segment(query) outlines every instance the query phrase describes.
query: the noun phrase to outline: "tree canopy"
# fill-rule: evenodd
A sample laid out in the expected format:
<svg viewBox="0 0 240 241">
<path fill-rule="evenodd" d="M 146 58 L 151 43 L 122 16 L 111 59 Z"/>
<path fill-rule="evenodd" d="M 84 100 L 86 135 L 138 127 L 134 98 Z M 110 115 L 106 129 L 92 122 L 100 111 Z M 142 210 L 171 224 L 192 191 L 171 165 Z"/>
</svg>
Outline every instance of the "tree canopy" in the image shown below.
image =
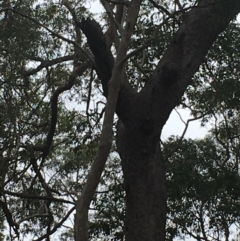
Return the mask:
<svg viewBox="0 0 240 241">
<path fill-rule="evenodd" d="M 240 174 L 239 170 L 240 130 L 240 26 L 236 16 L 240 11 L 240 0 L 177 0 L 147 1 L 133 0 L 129 1 L 101 0 L 102 9 L 97 13 L 92 12 L 93 1 L 65 0 L 61 1 L 15 0 L 0 1 L 0 196 L 0 240 L 93 240 L 158 241 L 191 238 L 197 241 L 224 240 L 237 240 L 240 220 Z M 189 111 L 190 119 L 184 122 L 185 128 L 181 136 L 171 136 L 165 140 L 161 139 L 161 131 L 173 110 Z M 201 139 L 189 139 L 183 138 L 191 121 L 200 121 L 202 126 L 208 125 L 210 133 Z"/>
</svg>

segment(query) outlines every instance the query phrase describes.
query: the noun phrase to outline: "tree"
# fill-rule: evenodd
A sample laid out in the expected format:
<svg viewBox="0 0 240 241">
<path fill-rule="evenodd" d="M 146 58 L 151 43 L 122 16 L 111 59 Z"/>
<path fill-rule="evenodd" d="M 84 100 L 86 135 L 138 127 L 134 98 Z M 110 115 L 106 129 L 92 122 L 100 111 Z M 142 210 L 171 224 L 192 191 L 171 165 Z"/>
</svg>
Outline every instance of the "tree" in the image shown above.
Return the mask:
<svg viewBox="0 0 240 241">
<path fill-rule="evenodd" d="M 1 67 L 1 104 L 3 112 L 1 124 L 1 192 L 2 198 L 0 203 L 8 223 L 17 236 L 32 233 L 39 240 L 50 240 L 50 236 L 61 226 L 76 208 L 74 240 L 88 240 L 88 216 L 90 205 L 99 182 L 112 145 L 112 130 L 114 125 L 117 130 L 116 141 L 117 151 L 121 158 L 126 196 L 126 215 L 124 225 L 125 237 L 127 241 L 138 240 L 165 240 L 166 208 L 166 184 L 165 161 L 160 144 L 161 131 L 173 109 L 180 104 L 184 97 L 189 98 L 184 104 L 194 102 L 195 95 L 191 91 L 192 86 L 202 86 L 192 77 L 205 73 L 203 64 L 206 55 L 219 35 L 228 28 L 229 36 L 233 36 L 229 26 L 230 21 L 234 31 L 239 28 L 234 20 L 240 9 L 239 0 L 223 1 L 204 0 L 200 1 L 162 1 L 160 5 L 154 1 L 101 1 L 105 11 L 101 18 L 105 25 L 98 24 L 94 17 L 80 1 L 65 1 L 58 4 L 53 1 L 40 2 L 34 1 L 5 1 L 1 3 Z M 72 99 L 84 103 L 86 111 L 79 112 L 69 107 L 67 101 Z M 204 110 L 200 100 L 196 105 L 192 104 L 192 114 L 198 117 L 200 104 L 202 112 L 200 116 L 205 116 L 213 110 Z M 212 73 L 219 62 L 222 66 L 227 63 L 218 58 L 215 62 L 213 56 L 211 61 L 205 63 Z M 100 93 L 107 98 L 103 111 L 99 110 L 103 100 Z M 119 119 L 116 127 L 114 116 L 115 111 Z M 101 118 L 105 111 L 103 123 L 101 129 Z M 233 65 L 233 72 L 239 67 Z M 91 151 L 96 150 L 96 155 Z"/>
</svg>

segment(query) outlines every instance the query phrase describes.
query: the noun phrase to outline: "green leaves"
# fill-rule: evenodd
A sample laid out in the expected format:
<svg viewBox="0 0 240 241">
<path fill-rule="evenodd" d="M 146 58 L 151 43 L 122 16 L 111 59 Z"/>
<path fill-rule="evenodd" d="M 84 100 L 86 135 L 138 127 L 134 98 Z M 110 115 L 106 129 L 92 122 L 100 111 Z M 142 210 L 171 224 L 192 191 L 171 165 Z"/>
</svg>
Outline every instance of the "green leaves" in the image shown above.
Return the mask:
<svg viewBox="0 0 240 241">
<path fill-rule="evenodd" d="M 71 9 L 54 1 L 1 1 L 0 41 L 0 162 L 6 168 L 0 168 L 1 184 L 1 199 L 5 202 L 14 221 L 20 225 L 20 238 L 24 239 L 28 235 L 37 239 L 54 232 L 60 227 L 59 235 L 62 240 L 73 240 L 72 214 L 75 201 L 81 192 L 94 157 L 99 139 L 106 100 L 102 95 L 101 85 L 91 61 L 93 57 L 84 37 L 73 21 L 75 16 L 79 21 L 92 15 L 88 6 L 93 2 L 77 1 L 69 1 Z M 240 34 L 239 24 L 232 22 L 220 36 L 209 53 L 204 64 L 196 75 L 194 84 L 190 86 L 182 101 L 182 106 L 190 109 L 193 116 L 203 115 L 202 123 L 210 122 L 214 125 L 207 137 L 201 140 L 183 140 L 179 146 L 180 139 L 175 136 L 164 142 L 164 154 L 167 158 L 168 205 L 167 234 L 168 239 L 190 236 L 198 240 L 206 235 L 226 235 L 229 226 L 238 222 L 240 214 L 239 193 L 239 147 L 240 125 L 239 121 L 240 87 Z M 179 26 L 185 20 L 185 11 L 189 11 L 188 7 L 194 6 L 196 2 L 183 0 L 180 5 L 188 9 L 182 10 L 177 3 L 167 1 L 155 2 L 143 1 L 134 34 L 132 38 L 129 51 L 139 50 L 126 62 L 126 76 L 131 85 L 141 90 L 153 72 Z M 90 236 L 92 241 L 100 238 L 110 240 L 124 240 L 125 194 L 120 160 L 116 153 L 112 151 L 98 190 L 91 205 L 90 216 Z M 99 18 L 106 34 L 109 25 L 106 15 Z M 0 208 L 0 225 L 6 219 Z M 117 51 L 110 40 L 114 57 Z M 58 106 L 52 106 L 55 99 Z M 71 227 L 64 223 L 65 218 Z M 112 4 L 112 12 L 116 9 Z M 147 43 L 146 49 L 141 47 Z"/>
<path fill-rule="evenodd" d="M 175 235 L 186 235 L 195 238 L 197 234 L 201 237 L 208 236 L 219 237 L 216 235 L 226 235 L 226 232 L 233 223 L 237 223 L 239 219 L 239 192 L 240 178 L 237 166 L 234 157 L 235 153 L 233 151 L 229 156 L 228 149 L 223 148 L 221 139 L 216 140 L 214 135 L 209 136 L 202 140 L 184 140 L 179 148 L 177 152 L 172 152 L 174 145 L 177 141 L 173 139 L 166 143 L 164 149 L 166 155 L 170 155 L 168 159 L 167 169 L 168 177 L 167 177 L 169 218 L 168 223 L 170 230 L 178 226 L 178 233 Z"/>
<path fill-rule="evenodd" d="M 231 23 L 225 31 L 225 32 L 221 34 L 208 54 L 206 58 L 206 62 L 201 67 L 199 72 L 195 76 L 195 84 L 187 89 L 189 90 L 186 92 L 187 106 L 191 107 L 193 116 L 195 116 L 199 113 L 206 113 L 207 116 L 212 117 L 212 115 L 223 114 L 230 118 L 236 114 L 233 114 L 239 111 L 239 104 L 240 94 L 239 90 L 240 84 L 239 80 L 240 75 L 239 68 L 240 53 L 239 38 L 239 23 Z"/>
</svg>

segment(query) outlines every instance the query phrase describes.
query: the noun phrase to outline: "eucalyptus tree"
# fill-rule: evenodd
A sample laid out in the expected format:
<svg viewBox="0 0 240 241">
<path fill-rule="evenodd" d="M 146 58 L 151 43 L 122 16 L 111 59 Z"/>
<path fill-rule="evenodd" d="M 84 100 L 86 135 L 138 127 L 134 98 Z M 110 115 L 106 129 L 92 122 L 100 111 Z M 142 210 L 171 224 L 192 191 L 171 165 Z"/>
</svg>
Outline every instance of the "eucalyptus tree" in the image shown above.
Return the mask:
<svg viewBox="0 0 240 241">
<path fill-rule="evenodd" d="M 29 234 L 34 235 L 35 240 L 50 240 L 50 236 L 61 227 L 68 228 L 64 223 L 76 209 L 74 220 L 74 240 L 88 240 L 88 223 L 92 200 L 99 184 L 112 144 L 113 134 L 117 129 L 116 142 L 116 150 L 120 155 L 123 174 L 126 206 L 124 225 L 124 236 L 127 241 L 138 240 L 165 240 L 165 233 L 167 205 L 165 162 L 169 160 L 163 155 L 160 143 L 161 132 L 172 110 L 180 104 L 190 109 L 195 118 L 201 118 L 207 115 L 216 116 L 219 110 L 214 105 L 210 108 L 200 101 L 194 102 L 195 94 L 201 98 L 204 67 L 213 75 L 206 86 L 212 91 L 211 96 L 226 92 L 226 98 L 231 98 L 230 91 L 224 92 L 214 88 L 216 69 L 220 66 L 224 88 L 227 61 L 221 54 L 221 45 L 215 44 L 216 54 L 207 59 L 205 57 L 218 37 L 225 40 L 234 36 L 239 27 L 235 21 L 240 9 L 239 0 L 165 1 L 160 2 L 135 0 L 127 1 L 100 0 L 104 11 L 100 16 L 94 15 L 88 7 L 88 2 L 64 0 L 60 2 L 52 1 L 16 1 L 1 1 L 1 29 L 0 38 L 1 80 L 0 103 L 2 111 L 1 122 L 1 191 L 0 204 L 9 226 L 11 239 Z M 231 73 L 239 71 L 237 53 L 231 52 Z M 228 33 L 225 37 L 224 30 Z"/>
</svg>

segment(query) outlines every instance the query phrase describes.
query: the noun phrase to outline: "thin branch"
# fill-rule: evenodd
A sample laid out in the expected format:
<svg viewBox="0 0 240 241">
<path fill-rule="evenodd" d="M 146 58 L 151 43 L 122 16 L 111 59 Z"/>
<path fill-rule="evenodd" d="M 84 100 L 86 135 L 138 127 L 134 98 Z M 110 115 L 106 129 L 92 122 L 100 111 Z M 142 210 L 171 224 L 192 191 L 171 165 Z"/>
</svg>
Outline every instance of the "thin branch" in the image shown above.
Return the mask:
<svg viewBox="0 0 240 241">
<path fill-rule="evenodd" d="M 4 189 L 3 193 L 9 195 L 18 197 L 23 198 L 31 199 L 44 200 L 49 200 L 55 202 L 60 202 L 65 203 L 72 204 L 74 205 L 75 203 L 71 201 L 59 198 L 56 198 L 52 196 L 43 196 L 33 195 L 25 193 L 17 193 L 9 191 L 5 191 Z"/>
<path fill-rule="evenodd" d="M 62 40 L 68 43 L 70 43 L 72 44 L 80 50 L 90 61 L 94 66 L 94 61 L 92 59 L 84 49 L 83 50 L 79 43 L 77 43 L 77 42 L 67 38 L 55 32 L 49 28 L 45 25 L 41 23 L 35 19 L 27 15 L 16 10 L 12 8 L 5 8 L 0 11 L 0 12 L 8 10 L 13 12 L 17 14 L 30 20 L 35 23 L 39 26 L 43 28 L 49 32 L 54 36 L 57 37 Z"/>
<path fill-rule="evenodd" d="M 75 209 L 75 207 L 72 207 L 61 221 L 55 225 L 53 229 L 51 230 L 46 234 L 37 239 L 33 240 L 34 241 L 39 241 L 43 240 L 48 237 L 52 234 L 56 232 L 58 228 L 60 228 L 62 225 L 68 218 Z"/>
<path fill-rule="evenodd" d="M 84 64 L 74 69 L 69 77 L 69 79 L 67 83 L 58 87 L 53 94 L 51 98 L 51 120 L 50 127 L 45 144 L 40 148 L 40 146 L 37 146 L 38 150 L 40 150 L 43 152 L 42 156 L 42 160 L 40 166 L 42 166 L 46 157 L 49 153 L 50 149 L 53 139 L 56 127 L 57 122 L 58 106 L 58 98 L 60 94 L 67 90 L 71 89 L 75 81 L 77 74 L 79 74 L 83 72 L 88 66 L 87 62 Z M 52 196 L 52 192 L 54 192 L 58 194 L 56 191 L 51 189 L 45 181 L 38 167 L 36 158 L 32 157 L 30 161 L 33 167 L 35 173 L 42 185 L 42 186 L 49 196 Z M 29 150 L 37 150 L 33 147 L 34 148 Z"/>
<path fill-rule="evenodd" d="M 111 76 L 110 81 L 108 78 L 108 92 L 107 99 L 106 108 L 100 140 L 97 152 L 92 165 L 85 185 L 76 203 L 76 211 L 74 233 L 74 237 L 76 241 L 88 241 L 88 213 L 90 204 L 94 194 L 98 185 L 108 156 L 111 148 L 112 142 L 112 135 L 113 119 L 117 104 L 118 96 L 120 88 L 124 78 L 124 65 L 122 64 L 122 60 L 126 55 L 130 42 L 131 37 L 134 30 L 140 8 L 141 0 L 132 0 L 128 10 L 129 10 L 128 15 L 126 19 L 127 28 L 124 29 L 122 35 L 122 40 L 117 51 L 117 56 L 113 68 L 111 72 Z M 97 28 L 101 34 L 101 27 L 94 22 L 89 20 L 85 20 L 84 23 Z M 90 35 L 91 36 L 87 36 L 88 42 L 91 41 L 93 45 L 96 41 L 96 39 L 91 39 L 88 37 L 94 37 Z M 82 22 L 79 27 L 86 27 Z M 94 49 L 95 53 L 99 54 L 99 50 Z M 103 42 L 103 47 L 107 44 Z M 91 46 L 94 48 L 97 46 Z M 86 28 L 85 31 L 87 33 Z"/>
<path fill-rule="evenodd" d="M 189 235 L 191 235 L 189 236 L 197 240 L 204 240 L 204 238 L 199 236 L 195 235 L 191 232 L 185 227 L 182 227 L 185 232 Z"/>
<path fill-rule="evenodd" d="M 73 9 L 68 0 L 62 0 L 62 5 L 64 5 L 68 10 L 71 14 L 72 16 L 74 21 L 77 20 L 77 16 L 74 9 Z"/>
<path fill-rule="evenodd" d="M 167 14 L 169 18 L 173 18 L 177 23 L 179 26 L 181 23 L 178 19 L 177 20 L 175 16 L 177 12 L 178 11 L 176 11 L 172 13 L 171 13 L 165 8 L 157 3 L 153 0 L 149 0 L 153 5 L 154 7 L 158 9 Z"/>
<path fill-rule="evenodd" d="M 29 57 L 29 59 L 36 61 L 40 61 L 41 63 L 37 68 L 28 70 L 29 71 L 24 71 L 22 74 L 25 76 L 29 76 L 35 74 L 44 68 L 52 66 L 56 64 L 61 63 L 67 61 L 73 60 L 74 59 L 74 55 L 68 55 L 70 56 L 65 56 L 50 60 L 45 60 L 41 58 L 37 57 Z"/>
<path fill-rule="evenodd" d="M 35 151 L 39 151 L 43 152 L 43 156 L 42 157 L 43 159 L 48 155 L 53 139 L 56 127 L 57 122 L 58 108 L 58 99 L 59 95 L 66 91 L 71 89 L 74 84 L 75 80 L 77 76 L 82 74 L 89 66 L 89 65 L 88 61 L 79 66 L 74 69 L 70 75 L 68 80 L 69 81 L 64 84 L 58 87 L 54 92 L 51 98 L 51 119 L 50 126 L 45 144 L 41 145 L 25 145 L 26 148 L 31 149 Z"/>
<path fill-rule="evenodd" d="M 130 5 L 130 1 L 121 1 L 109 0 L 105 0 L 108 2 L 114 4 L 120 4 L 121 5 L 122 4 L 128 7 Z"/>
<path fill-rule="evenodd" d="M 38 178 L 43 188 L 46 192 L 48 195 L 52 197 L 52 191 L 53 191 L 45 181 L 45 180 L 42 175 L 40 171 L 40 167 L 39 169 L 38 166 L 37 161 L 35 157 L 31 157 L 30 159 L 30 163 L 32 164 L 33 169 L 36 174 L 36 175 Z"/>
<path fill-rule="evenodd" d="M 12 213 L 10 211 L 8 207 L 6 202 L 5 202 L 0 199 L 0 206 L 3 212 L 4 213 L 8 223 L 10 227 L 12 227 L 17 236 L 19 237 L 19 231 L 18 233 L 19 226 L 13 219 Z"/>
<path fill-rule="evenodd" d="M 188 119 L 186 123 L 183 121 L 185 123 L 185 127 L 183 132 L 181 136 L 178 140 L 178 142 L 174 149 L 170 154 L 166 156 L 166 159 L 168 159 L 172 153 L 176 152 L 179 148 L 181 145 L 183 139 L 187 131 L 188 127 L 190 123 L 191 122 L 202 118 L 207 114 L 205 114 L 194 118 Z"/>
<path fill-rule="evenodd" d="M 69 79 L 67 83 L 63 85 L 58 87 L 54 92 L 51 98 L 51 104 L 52 112 L 51 125 L 47 138 L 46 144 L 48 148 L 48 152 L 49 150 L 51 145 L 55 130 L 57 121 L 57 112 L 58 99 L 59 95 L 66 91 L 66 90 L 70 90 L 74 84 L 76 77 L 81 74 L 87 69 L 88 65 L 88 63 L 86 63 L 74 69 L 70 76 L 69 75 Z"/>
<path fill-rule="evenodd" d="M 75 10 L 70 4 L 68 0 L 63 0 L 62 2 L 62 6 L 63 4 L 68 10 L 71 14 L 73 19 L 75 28 L 76 36 L 76 42 L 80 44 L 81 43 L 82 35 L 81 37 L 81 32 L 77 25 L 75 21 L 77 20 L 77 16 Z M 77 48 L 76 47 L 75 45 L 75 51 L 76 57 L 74 61 L 74 67 L 77 67 L 79 59 L 78 61 L 78 55 L 77 53 L 79 52 Z"/>
<path fill-rule="evenodd" d="M 204 239 L 206 241 L 208 241 L 207 235 L 205 229 L 204 221 L 203 212 L 203 203 L 201 203 L 199 214 L 199 216 L 198 220 L 200 221 L 200 225 Z"/>
<path fill-rule="evenodd" d="M 149 0 L 149 2 L 153 4 L 153 6 L 159 10 L 160 10 L 165 13 L 169 16 L 172 17 L 172 14 L 165 8 L 157 3 L 153 0 Z"/>
<path fill-rule="evenodd" d="M 94 78 L 93 74 L 93 70 L 92 69 L 90 76 L 90 78 L 88 90 L 87 100 L 86 111 L 88 123 L 90 124 L 89 115 L 89 108 L 91 99 L 92 91 L 92 85 Z"/>
<path fill-rule="evenodd" d="M 137 54 L 144 49 L 151 45 L 155 39 L 158 31 L 162 26 L 168 22 L 170 18 L 165 19 L 160 25 L 159 23 L 159 25 L 154 31 L 154 32 L 151 38 L 147 39 L 145 43 L 143 45 L 136 49 L 131 52 L 125 56 L 121 63 L 122 64 L 124 64 L 128 59 Z"/>
<path fill-rule="evenodd" d="M 101 3 L 105 9 L 112 27 L 114 26 L 114 30 L 116 33 L 118 29 L 121 34 L 122 32 L 122 28 L 121 26 L 117 21 L 114 16 L 114 14 L 112 10 L 110 5 L 109 4 L 106 0 L 100 0 L 101 2 Z"/>
<path fill-rule="evenodd" d="M 175 5 L 177 5 L 180 11 L 183 12 L 184 12 L 184 9 L 179 0 L 175 0 Z"/>
<path fill-rule="evenodd" d="M 183 132 L 179 140 L 180 142 L 181 143 L 187 131 L 188 127 L 190 123 L 191 122 L 202 118 L 206 115 L 202 115 L 197 117 L 189 119 L 188 119 Z"/>
<path fill-rule="evenodd" d="M 30 220 L 35 218 L 48 217 L 49 216 L 48 213 L 44 213 L 46 214 L 36 214 L 28 216 L 25 217 L 21 219 L 18 223 L 19 224 L 23 223 L 22 222 Z"/>
<path fill-rule="evenodd" d="M 216 115 L 214 113 L 213 115 L 215 119 L 214 130 L 215 130 L 214 133 L 216 139 L 222 146 L 226 151 L 226 157 L 223 161 L 222 160 L 220 165 L 219 165 L 221 169 L 224 168 L 225 165 L 230 158 L 230 150 L 228 141 L 226 144 L 220 139 L 222 138 L 219 138 L 219 133 L 220 135 L 217 125 L 217 121 L 218 119 Z"/>
<path fill-rule="evenodd" d="M 174 109 L 178 115 L 180 119 L 184 124 L 185 126 L 186 124 L 186 123 L 183 119 L 181 115 L 177 109 L 175 107 Z"/>
<path fill-rule="evenodd" d="M 107 42 L 106 40 L 109 50 L 111 47 L 112 43 L 114 43 L 116 51 L 118 49 L 120 40 L 119 35 L 117 31 L 117 29 L 119 29 L 121 33 L 122 29 L 123 25 L 122 26 L 122 21 L 124 18 L 124 9 L 127 7 L 122 4 L 120 4 L 116 6 L 116 11 L 114 15 L 114 21 L 116 21 L 120 27 L 121 28 L 116 28 L 116 27 L 114 24 L 114 23 L 110 25 L 109 29 L 106 31 L 105 36 L 107 40 Z M 123 3 L 123 0 L 120 0 L 120 2 L 122 1 Z M 107 1 L 108 3 L 110 2 L 108 1 Z"/>
</svg>

